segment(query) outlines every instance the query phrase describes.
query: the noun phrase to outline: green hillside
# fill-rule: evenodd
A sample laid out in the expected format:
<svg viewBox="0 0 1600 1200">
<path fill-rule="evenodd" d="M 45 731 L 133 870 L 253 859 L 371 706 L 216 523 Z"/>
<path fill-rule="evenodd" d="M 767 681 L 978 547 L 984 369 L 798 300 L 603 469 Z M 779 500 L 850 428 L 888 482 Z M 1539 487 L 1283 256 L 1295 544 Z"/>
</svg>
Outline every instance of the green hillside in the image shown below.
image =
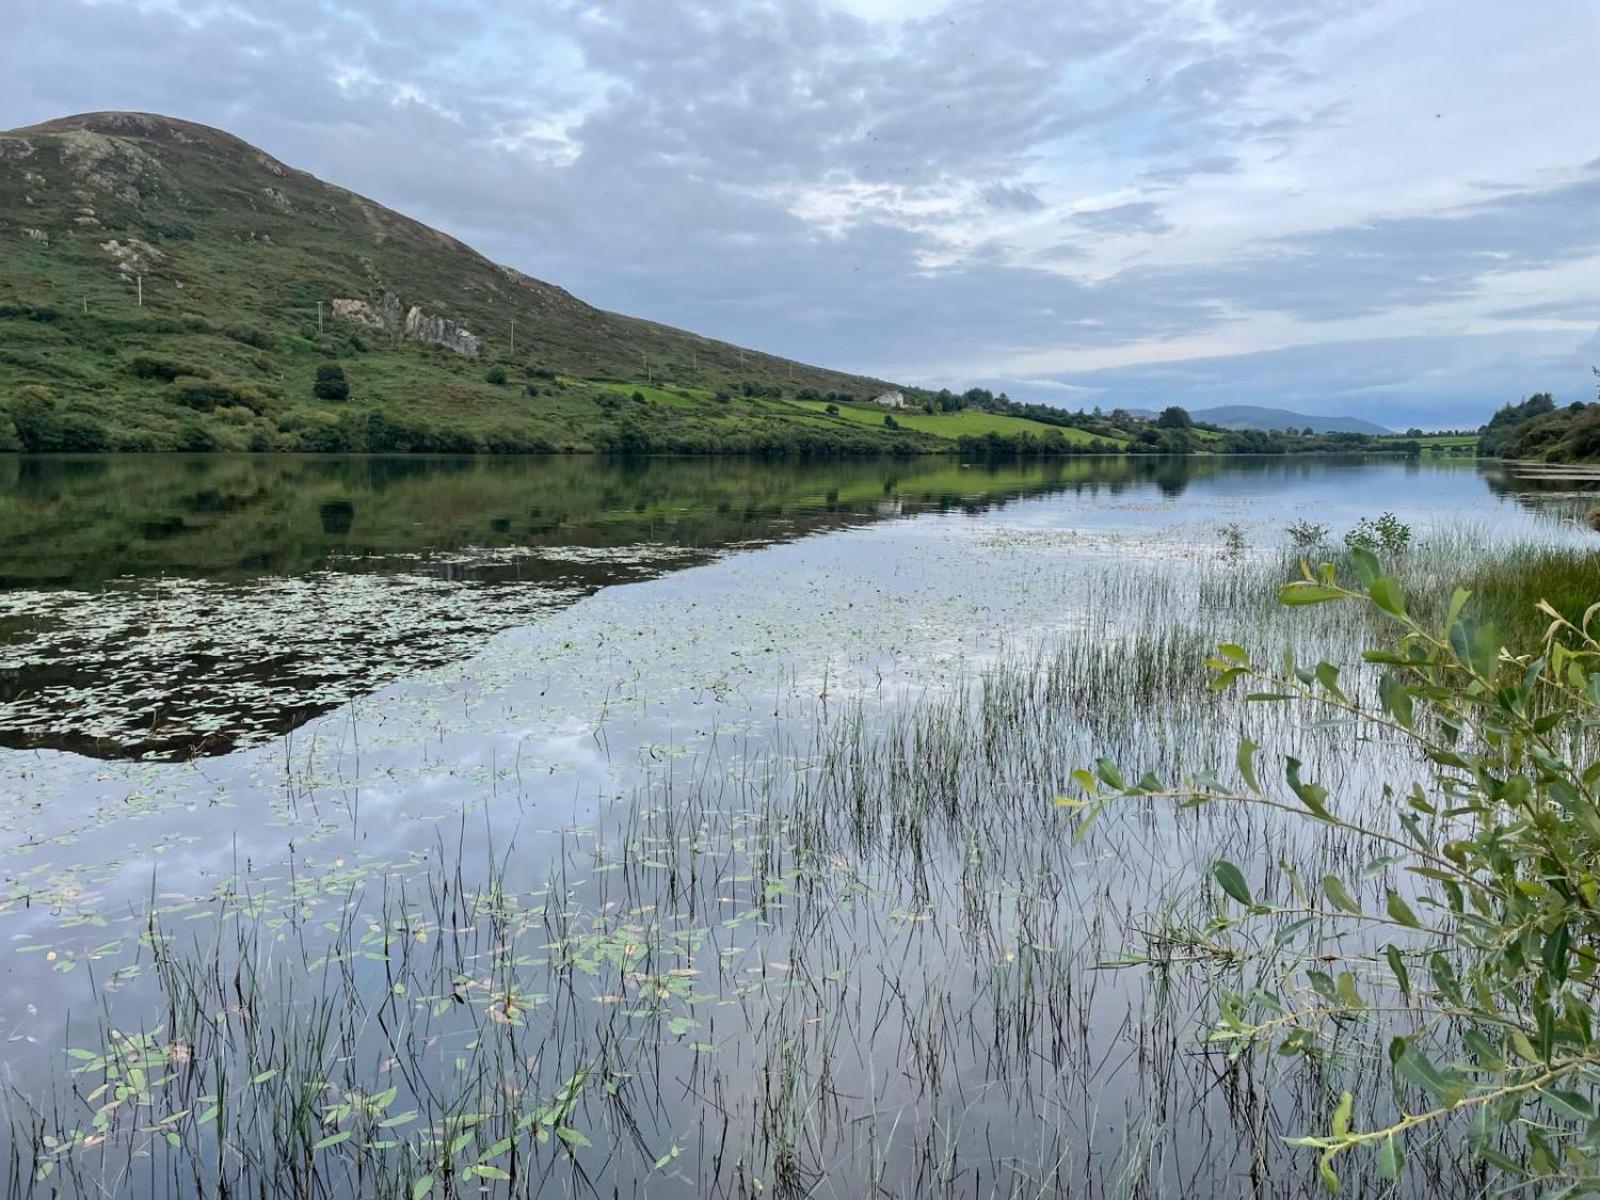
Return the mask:
<svg viewBox="0 0 1600 1200">
<path fill-rule="evenodd" d="M 587 306 L 561 289 L 493 263 L 447 235 L 283 164 L 223 132 L 158 116 L 113 113 L 78 116 L 0 135 L 0 450 L 625 450 L 849 452 L 948 448 L 941 437 L 829 417 L 780 402 L 799 393 L 868 400 L 887 384 L 776 358 Z"/>
<path fill-rule="evenodd" d="M 901 428 L 945 439 L 980 437 L 993 433 L 1008 437 L 1024 434 L 1039 436 L 1060 435 L 1070 444 L 1086 447 L 1099 439 L 1082 429 L 1052 425 L 1024 418 L 976 409 L 964 409 L 952 412 L 927 413 L 919 409 L 889 410 L 874 404 L 832 404 L 818 400 L 795 400 L 792 404 L 817 414 L 826 415 L 863 427 L 883 427 L 887 415 Z M 829 407 L 836 409 L 836 414 L 828 414 Z"/>
</svg>

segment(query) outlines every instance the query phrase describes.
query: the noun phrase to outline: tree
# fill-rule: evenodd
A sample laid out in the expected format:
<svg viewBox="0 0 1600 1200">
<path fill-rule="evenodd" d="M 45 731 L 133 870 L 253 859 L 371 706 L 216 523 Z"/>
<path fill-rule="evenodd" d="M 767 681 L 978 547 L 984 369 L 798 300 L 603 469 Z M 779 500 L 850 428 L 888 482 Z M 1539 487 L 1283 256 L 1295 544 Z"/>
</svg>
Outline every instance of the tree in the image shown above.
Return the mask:
<svg viewBox="0 0 1600 1200">
<path fill-rule="evenodd" d="M 1156 423 L 1159 427 L 1169 429 L 1187 429 L 1193 426 L 1193 420 L 1184 408 L 1174 405 L 1164 409 L 1157 419 Z"/>
<path fill-rule="evenodd" d="M 1212 865 L 1222 911 L 1190 950 L 1236 972 L 1239 988 L 1223 987 L 1209 1041 L 1236 1058 L 1258 1047 L 1305 1058 L 1319 1074 L 1349 1050 L 1352 1031 L 1379 1052 L 1392 1078 L 1393 1101 L 1379 1094 L 1363 1129 L 1350 1091 L 1340 1095 L 1325 1130 L 1290 1140 L 1317 1155 L 1322 1182 L 1331 1192 L 1340 1186 L 1335 1164 L 1366 1153 L 1385 1180 L 1401 1175 L 1406 1141 L 1457 1138 L 1506 1183 L 1489 1194 L 1589 1195 L 1600 1185 L 1600 1128 L 1592 1096 L 1600 1085 L 1600 1046 L 1595 1037 L 1600 910 L 1593 864 L 1600 860 L 1600 812 L 1592 733 L 1600 720 L 1600 643 L 1593 609 L 1576 624 L 1542 601 L 1548 631 L 1525 646 L 1505 646 L 1494 627 L 1471 620 L 1468 593 L 1459 589 L 1437 622 L 1414 615 L 1398 582 L 1369 550 L 1352 553 L 1356 586 L 1343 583 L 1330 564 L 1280 589 L 1285 606 L 1358 602 L 1395 634 L 1363 656 L 1380 673 L 1376 687 L 1353 686 L 1334 663 L 1261 662 L 1241 646 L 1224 643 L 1208 662 L 1216 689 L 1242 685 L 1261 703 L 1295 704 L 1319 719 L 1409 746 L 1416 753 L 1373 811 L 1313 780 L 1305 763 L 1287 757 L 1280 783 L 1268 776 L 1255 743 L 1238 745 L 1232 783 L 1208 772 L 1175 784 L 1148 774 L 1134 785 L 1111 759 L 1074 773 L 1080 795 L 1058 801 L 1088 823 L 1104 805 L 1125 797 L 1183 805 L 1237 805 L 1316 822 L 1330 836 L 1370 849 L 1374 863 L 1363 873 L 1303 880 L 1272 873 L 1260 883 L 1227 859 Z"/>
<path fill-rule="evenodd" d="M 348 400 L 350 393 L 350 387 L 342 367 L 336 364 L 324 364 L 317 367 L 316 378 L 313 389 L 314 396 L 319 399 L 338 401 Z"/>
</svg>

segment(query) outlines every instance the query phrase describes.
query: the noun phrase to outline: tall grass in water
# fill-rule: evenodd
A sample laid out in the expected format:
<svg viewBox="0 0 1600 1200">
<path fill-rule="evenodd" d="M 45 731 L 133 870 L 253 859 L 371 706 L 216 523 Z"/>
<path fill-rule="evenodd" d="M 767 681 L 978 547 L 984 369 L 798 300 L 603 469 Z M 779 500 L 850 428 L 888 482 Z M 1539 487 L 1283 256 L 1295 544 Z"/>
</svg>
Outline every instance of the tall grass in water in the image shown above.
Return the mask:
<svg viewBox="0 0 1600 1200">
<path fill-rule="evenodd" d="M 1261 813 L 1134 804 L 1104 815 L 1078 842 L 1054 802 L 1075 768 L 1101 749 L 1141 771 L 1223 767 L 1241 733 L 1296 753 L 1319 779 L 1353 797 L 1414 765 L 1389 745 L 1210 691 L 1200 661 L 1221 637 L 1264 652 L 1288 639 L 1352 664 L 1371 631 L 1364 615 L 1335 609 L 1288 629 L 1270 597 L 1294 562 L 1274 549 L 1233 560 L 1130 564 L 1090 580 L 1072 620 L 1049 641 L 917 699 L 832 705 L 815 723 L 732 739 L 700 759 L 669 757 L 651 780 L 529 862 L 524 846 L 468 836 L 421 874 L 321 884 L 338 916 L 329 919 L 302 894 L 256 893 L 246 875 L 220 897 L 214 924 L 170 926 L 153 914 L 140 953 L 151 970 L 103 996 L 97 1028 L 63 1047 L 64 1087 L 11 1102 L 9 1193 L 308 1196 L 427 1195 L 954 1197 L 1304 1195 L 1309 1176 L 1281 1139 L 1315 1125 L 1340 1087 L 1377 1078 L 1373 1030 L 1351 1029 L 1336 1053 L 1307 1070 L 1205 1041 L 1222 990 L 1251 984 L 1217 947 L 1215 859 L 1248 863 L 1256 894 L 1289 898 L 1299 881 L 1336 873 L 1379 895 L 1389 881 L 1358 844 Z M 1414 1195 L 1477 1195 L 1483 1178 L 1443 1140 L 1412 1148 Z M 1462 546 L 1424 541 L 1405 556 L 1408 588 L 1420 596 L 1454 576 Z M 1493 604 L 1516 608 L 1509 583 Z M 1357 664 L 1347 686 L 1371 686 Z"/>
</svg>

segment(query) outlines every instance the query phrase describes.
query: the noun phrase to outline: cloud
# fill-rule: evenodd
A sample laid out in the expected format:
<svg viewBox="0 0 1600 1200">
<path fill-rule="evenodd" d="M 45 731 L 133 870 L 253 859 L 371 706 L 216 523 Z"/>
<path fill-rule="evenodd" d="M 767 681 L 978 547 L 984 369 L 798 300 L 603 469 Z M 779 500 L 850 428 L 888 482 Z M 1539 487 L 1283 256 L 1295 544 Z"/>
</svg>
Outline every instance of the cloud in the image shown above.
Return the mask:
<svg viewBox="0 0 1600 1200">
<path fill-rule="evenodd" d="M 1157 205 L 1153 202 L 1141 201 L 1076 212 L 1070 217 L 1073 222 L 1093 232 L 1104 235 L 1116 235 L 1138 233 L 1164 233 L 1172 228 L 1172 224 L 1163 218 Z"/>
<path fill-rule="evenodd" d="M 1159 408 L 1172 403 L 1195 409 L 1227 404 L 1255 404 L 1321 415 L 1353 415 L 1391 427 L 1478 427 L 1499 406 L 1539 391 L 1550 391 L 1562 402 L 1593 399 L 1589 353 L 1600 340 L 1582 346 L 1571 332 L 1533 335 L 1494 334 L 1441 337 L 1386 338 L 1291 347 L 1273 351 L 1070 374 L 1058 380 L 1082 390 L 1073 407 Z"/>
<path fill-rule="evenodd" d="M 1568 266 L 1600 251 L 1600 143 L 1583 118 L 1595 101 L 1580 32 L 1600 30 L 1588 0 L 1553 0 L 1538 24 L 1492 7 L 1419 0 L 1400 6 L 1325 0 L 1132 0 L 1114 5 L 1063 5 L 1055 0 L 768 0 L 741 6 L 694 0 L 536 0 L 513 6 L 470 0 L 399 6 L 374 0 L 11 0 L 0 58 L 0 107 L 16 125 L 95 107 L 156 110 L 228 128 L 288 162 L 410 213 L 595 303 L 798 357 L 915 381 L 1015 378 L 1014 394 L 1059 400 L 1051 359 L 1155 362 L 1192 349 L 1284 386 L 1277 359 L 1237 351 L 1301 346 L 1303 364 L 1328 365 L 1317 345 L 1338 342 L 1395 386 L 1394 370 L 1460 375 L 1479 360 L 1476 337 L 1497 334 L 1509 376 L 1520 344 L 1535 375 L 1552 326 L 1581 319 L 1595 292 Z M 1304 408 L 1357 398 L 1342 376 L 1296 381 Z M 1380 344 L 1397 334 L 1418 349 L 1401 360 Z M 1514 304 L 1496 293 L 1514 279 Z"/>
<path fill-rule="evenodd" d="M 1011 185 L 996 183 L 985 187 L 980 194 L 981 200 L 991 208 L 1019 212 L 1038 212 L 1046 207 L 1034 188 L 1026 185 Z"/>
</svg>

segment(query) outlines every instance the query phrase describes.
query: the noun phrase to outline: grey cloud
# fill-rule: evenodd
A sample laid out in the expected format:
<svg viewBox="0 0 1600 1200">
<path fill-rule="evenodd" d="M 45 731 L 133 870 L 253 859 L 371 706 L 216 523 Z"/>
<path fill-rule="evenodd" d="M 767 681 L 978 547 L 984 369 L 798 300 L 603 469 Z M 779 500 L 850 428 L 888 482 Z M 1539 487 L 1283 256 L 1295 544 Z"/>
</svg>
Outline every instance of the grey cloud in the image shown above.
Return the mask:
<svg viewBox="0 0 1600 1200">
<path fill-rule="evenodd" d="M 959 0 L 937 15 L 884 28 L 814 0 L 719 6 L 706 0 L 540 0 L 516 6 L 464 0 L 422 5 L 320 0 L 174 0 L 181 14 L 115 0 L 10 0 L 0 59 L 0 108 L 14 125 L 91 108 L 146 108 L 226 127 L 289 162 L 444 228 L 499 259 L 567 287 L 592 302 L 838 367 L 925 369 L 1062 347 L 1090 348 L 1205 334 L 1245 311 L 1274 311 L 1314 321 L 1467 295 L 1497 272 L 1555 263 L 1597 247 L 1598 179 L 1495 198 L 1444 215 L 1386 219 L 1263 245 L 1250 255 L 1202 267 L 1132 269 L 1093 285 L 1064 275 L 1095 235 L 1162 233 L 1169 224 L 1151 199 L 1077 215 L 1062 242 L 1017 265 L 1008 247 L 977 237 L 964 263 L 930 272 L 927 260 L 947 247 L 914 220 L 865 203 L 838 236 L 823 234 L 788 211 L 789 196 L 856 183 L 891 184 L 908 196 L 976 193 L 992 211 L 1033 212 L 1042 202 L 1026 181 L 1088 149 L 1128 165 L 1128 179 L 1163 187 L 1242 170 L 1246 148 L 1289 143 L 1326 112 L 1260 112 L 1250 99 L 1262 86 L 1296 79 L 1298 40 L 1348 13 L 1344 0 L 1217 0 L 1214 27 L 1161 0 L 1066 6 L 1055 0 Z M 507 134 L 579 108 L 572 162 L 500 144 Z"/>
<path fill-rule="evenodd" d="M 1157 203 L 1140 201 L 1127 203 L 1100 209 L 1081 211 L 1072 215 L 1071 221 L 1095 233 L 1112 235 L 1134 233 L 1161 233 L 1169 231 L 1173 226 L 1161 216 Z"/>
<path fill-rule="evenodd" d="M 1226 299 L 1241 310 L 1282 313 L 1312 321 L 1368 316 L 1400 308 L 1468 298 L 1497 274 L 1555 266 L 1600 252 L 1600 177 L 1600 173 L 1544 190 L 1524 190 L 1430 216 L 1383 217 L 1363 224 L 1329 228 L 1272 241 L 1255 253 L 1223 263 L 1182 269 L 1142 269 L 1135 273 L 1149 284 L 1197 299 Z"/>
<path fill-rule="evenodd" d="M 1492 311 L 1486 315 L 1492 318 L 1506 320 L 1556 320 L 1600 322 L 1600 296 L 1548 301 Z"/>
<path fill-rule="evenodd" d="M 980 194 L 981 199 L 992 209 L 1020 212 L 1030 212 L 1042 210 L 1046 206 L 1032 187 L 1024 185 L 1011 185 L 996 183 L 984 188 Z"/>
<path fill-rule="evenodd" d="M 1074 402 L 1074 406 L 1156 408 L 1176 403 L 1193 409 L 1228 404 L 1255 404 L 1319 414 L 1359 416 L 1393 428 L 1412 424 L 1478 426 L 1500 405 L 1544 389 L 1564 400 L 1590 399 L 1593 388 L 1585 351 L 1570 334 L 1549 333 L 1532 336 L 1504 334 L 1449 337 L 1412 337 L 1304 345 L 1273 351 L 1060 375 L 1058 381 L 1094 391 L 1092 396 Z"/>
</svg>

